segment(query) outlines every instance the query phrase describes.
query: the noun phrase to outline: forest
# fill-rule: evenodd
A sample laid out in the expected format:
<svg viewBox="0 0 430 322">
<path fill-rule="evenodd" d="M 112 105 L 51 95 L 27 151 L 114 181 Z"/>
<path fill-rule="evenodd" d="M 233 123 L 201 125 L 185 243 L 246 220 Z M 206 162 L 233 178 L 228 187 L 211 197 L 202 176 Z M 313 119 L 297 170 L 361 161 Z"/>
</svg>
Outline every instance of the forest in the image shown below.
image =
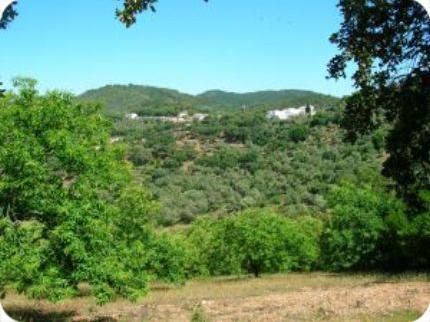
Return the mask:
<svg viewBox="0 0 430 322">
<path fill-rule="evenodd" d="M 413 1 L 385 0 L 376 5 L 371 1 L 340 1 L 338 6 L 343 18 L 339 30 L 329 38 L 339 51 L 328 63 L 328 77 L 335 79 L 345 78 L 353 63 L 354 92 L 341 98 L 303 90 L 264 91 L 239 93 L 211 90 L 198 95 L 185 94 L 175 90 L 137 85 L 109 85 L 77 95 L 58 90 L 39 91 L 36 79 L 18 77 L 13 80 L 13 88 L 0 92 L 0 295 L 17 294 L 53 302 L 80 297 L 83 284 L 99 306 L 119 299 L 136 301 L 149 293 L 152 285 L 159 282 L 180 286 L 195 278 L 222 276 L 260 278 L 265 274 L 300 272 L 428 272 L 430 267 L 430 24 L 426 11 Z M 134 24 L 139 13 L 156 8 L 157 0 L 125 0 L 116 15 L 128 27 Z M 284 120 L 268 118 L 269 110 L 304 107 L 307 113 Z M 176 122 L 153 117 L 175 116 L 183 112 L 204 117 Z M 12 5 L 0 22 L 0 29 L 5 29 L 16 17 L 17 13 Z"/>
</svg>

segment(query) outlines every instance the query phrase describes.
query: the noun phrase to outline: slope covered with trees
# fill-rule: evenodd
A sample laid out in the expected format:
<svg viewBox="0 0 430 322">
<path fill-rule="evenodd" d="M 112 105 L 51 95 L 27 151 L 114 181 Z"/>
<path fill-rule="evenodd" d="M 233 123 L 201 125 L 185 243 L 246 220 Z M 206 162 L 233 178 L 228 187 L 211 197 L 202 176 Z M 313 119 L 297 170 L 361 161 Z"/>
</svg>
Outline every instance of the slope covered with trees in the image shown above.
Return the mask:
<svg viewBox="0 0 430 322">
<path fill-rule="evenodd" d="M 228 92 L 217 90 L 213 90 L 202 93 L 196 97 L 209 106 L 215 106 L 227 108 L 252 107 L 281 108 L 301 106 L 305 104 L 309 104 L 321 106 L 332 106 L 339 102 L 339 98 L 310 91 L 300 90 L 262 91 L 243 93 Z"/>
<path fill-rule="evenodd" d="M 195 99 L 190 95 L 184 94 L 174 90 L 146 86 L 130 85 L 110 85 L 98 89 L 90 90 L 79 96 L 79 101 L 84 102 L 100 103 L 103 108 L 103 112 L 111 116 L 122 116 L 126 113 L 135 113 L 145 115 L 177 115 L 180 111 L 192 108 L 195 104 Z"/>
<path fill-rule="evenodd" d="M 101 88 L 88 91 L 79 96 L 79 101 L 83 102 L 100 103 L 105 113 L 110 116 L 122 116 L 126 113 L 136 113 L 142 115 L 176 115 L 180 112 L 185 110 L 192 111 L 208 111 L 213 110 L 231 111 L 245 107 L 279 108 L 296 107 L 307 104 L 311 104 L 321 106 L 333 106 L 339 102 L 338 98 L 309 91 L 295 90 L 271 91 L 265 91 L 249 93 L 233 93 L 221 91 L 209 91 L 195 96 L 182 93 L 175 90 L 148 86 L 132 85 L 110 85 Z"/>
<path fill-rule="evenodd" d="M 267 119 L 263 111 L 257 109 L 211 116 L 203 122 L 195 122 L 191 124 L 179 124 L 123 120 L 117 122 L 115 135 L 127 143 L 129 158 L 141 172 L 147 183 L 161 201 L 160 223 L 168 224 L 191 221 L 197 216 L 209 213 L 223 215 L 249 207 L 274 206 L 291 214 L 317 214 L 326 211 L 326 195 L 332 186 L 346 179 L 355 182 L 375 182 L 375 186 L 383 185 L 384 179 L 379 175 L 383 154 L 380 148 L 382 143 L 377 135 L 361 140 L 355 144 L 344 143 L 338 124 L 340 115 L 337 107 L 329 110 L 321 110 L 313 117 L 300 117 L 286 123 Z"/>
</svg>

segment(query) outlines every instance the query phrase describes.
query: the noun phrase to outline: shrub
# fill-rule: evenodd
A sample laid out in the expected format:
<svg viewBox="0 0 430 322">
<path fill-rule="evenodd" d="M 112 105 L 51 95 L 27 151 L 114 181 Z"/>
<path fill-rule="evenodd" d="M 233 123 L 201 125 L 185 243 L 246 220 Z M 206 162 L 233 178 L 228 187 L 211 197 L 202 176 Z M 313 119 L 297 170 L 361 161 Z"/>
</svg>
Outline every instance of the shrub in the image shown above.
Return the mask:
<svg viewBox="0 0 430 322">
<path fill-rule="evenodd" d="M 302 124 L 293 124 L 288 131 L 288 135 L 290 140 L 292 140 L 294 142 L 298 142 L 305 141 L 309 135 L 309 129 L 306 125 Z"/>
<path fill-rule="evenodd" d="M 354 268 L 369 268 L 375 265 L 376 261 L 376 253 L 382 237 L 386 229 L 383 218 L 384 213 L 383 202 L 380 196 L 369 188 L 359 188 L 348 184 L 346 184 L 333 190 L 328 199 L 329 207 L 331 208 L 332 214 L 326 225 L 323 236 L 322 245 L 325 267 L 334 270 Z"/>
<path fill-rule="evenodd" d="M 318 231 L 309 229 L 310 220 L 297 221 L 285 218 L 268 210 L 259 209 L 245 211 L 218 221 L 211 221 L 211 225 L 206 221 L 199 221 L 196 228 L 192 229 L 191 238 L 196 238 L 196 231 L 207 238 L 206 242 L 200 245 L 201 262 L 206 264 L 210 273 L 216 275 L 250 273 L 257 277 L 262 273 L 268 273 L 283 272 L 293 270 L 307 270 L 313 266 L 319 255 L 318 237 Z M 201 237 L 196 241 L 201 242 Z"/>
</svg>

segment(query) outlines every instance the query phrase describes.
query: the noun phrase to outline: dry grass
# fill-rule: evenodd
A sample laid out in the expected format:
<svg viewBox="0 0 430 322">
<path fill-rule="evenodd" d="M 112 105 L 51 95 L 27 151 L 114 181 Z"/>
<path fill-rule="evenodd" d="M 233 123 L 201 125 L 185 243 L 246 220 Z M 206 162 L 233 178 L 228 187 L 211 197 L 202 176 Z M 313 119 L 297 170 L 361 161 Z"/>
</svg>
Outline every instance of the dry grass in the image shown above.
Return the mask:
<svg viewBox="0 0 430 322">
<path fill-rule="evenodd" d="M 358 320 L 356 321 L 365 322 L 376 322 L 374 321 L 383 322 L 407 322 L 414 321 L 420 317 L 421 313 L 417 311 L 403 310 L 405 311 L 401 311 L 391 312 L 386 314 L 376 315 L 362 315 L 356 318 Z"/>
<path fill-rule="evenodd" d="M 103 307 L 98 307 L 93 300 L 87 297 L 62 302 L 56 305 L 38 301 L 30 301 L 15 295 L 5 299 L 4 304 L 7 310 L 23 321 L 188 321 L 341 321 L 384 321 L 389 322 L 412 321 L 430 304 L 430 281 L 428 275 L 404 275 L 390 276 L 374 274 L 359 275 L 304 273 L 302 274 L 272 275 L 256 279 L 244 277 L 240 278 L 218 278 L 194 280 L 181 287 L 173 288 L 160 284 L 154 284 L 150 293 L 147 297 L 134 304 L 124 301 L 118 301 Z"/>
</svg>

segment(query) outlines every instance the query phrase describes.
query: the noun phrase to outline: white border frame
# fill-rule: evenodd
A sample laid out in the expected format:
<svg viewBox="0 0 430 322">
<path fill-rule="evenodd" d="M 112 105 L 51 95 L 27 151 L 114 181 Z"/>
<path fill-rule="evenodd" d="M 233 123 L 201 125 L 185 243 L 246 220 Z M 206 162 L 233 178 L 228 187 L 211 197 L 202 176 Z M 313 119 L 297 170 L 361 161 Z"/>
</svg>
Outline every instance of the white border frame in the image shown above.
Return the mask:
<svg viewBox="0 0 430 322">
<path fill-rule="evenodd" d="M 0 0 L 0 20 L 3 16 L 3 14 L 7 7 L 11 5 L 15 0 Z"/>
<path fill-rule="evenodd" d="M 430 0 L 414 0 L 416 1 L 422 5 L 424 7 L 430 17 Z"/>
</svg>

